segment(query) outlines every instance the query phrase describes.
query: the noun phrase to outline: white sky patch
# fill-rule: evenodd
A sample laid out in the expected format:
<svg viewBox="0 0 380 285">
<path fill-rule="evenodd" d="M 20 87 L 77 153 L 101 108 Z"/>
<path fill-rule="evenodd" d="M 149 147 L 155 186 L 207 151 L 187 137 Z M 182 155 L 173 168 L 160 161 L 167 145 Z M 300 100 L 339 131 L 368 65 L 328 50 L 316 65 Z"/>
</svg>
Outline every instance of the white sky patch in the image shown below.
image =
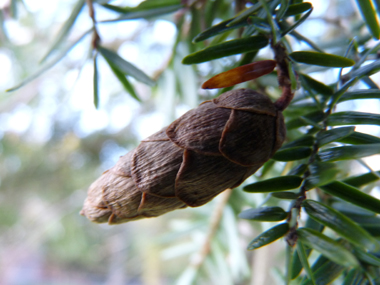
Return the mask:
<svg viewBox="0 0 380 285">
<path fill-rule="evenodd" d="M 46 27 L 46 23 L 51 23 L 57 16 L 55 15 L 57 15 L 56 11 L 62 11 L 61 1 L 41 0 L 36 1 L 34 0 L 25 0 L 23 1 L 28 11 L 39 15 L 36 18 L 40 27 Z M 73 1 L 66 1 L 66 3 L 73 3 Z"/>
<path fill-rule="evenodd" d="M 70 84 L 75 84 L 74 88 L 71 90 L 70 103 L 71 107 L 75 110 L 84 110 L 93 109 L 93 88 L 92 84 L 93 80 L 93 64 L 88 62 L 84 65 L 79 77 L 77 81 L 74 76 L 69 76 L 66 80 Z M 72 83 L 68 81 L 73 80 Z"/>
<path fill-rule="evenodd" d="M 141 62 L 140 58 L 140 54 L 139 47 L 135 42 L 125 42 L 119 47 L 118 51 L 119 55 L 127 61 L 128 61 L 136 65 Z"/>
<path fill-rule="evenodd" d="M 44 78 L 38 87 L 38 90 L 44 99 L 51 99 L 52 95 L 52 94 L 56 94 L 58 92 L 59 88 L 56 81 L 53 79 L 48 77 L 44 77 Z M 50 110 L 46 110 L 44 111 L 48 111 Z"/>
<path fill-rule="evenodd" d="M 139 117 L 134 126 L 134 130 L 136 134 L 138 139 L 141 140 L 147 137 L 160 130 L 164 125 L 165 117 L 162 113 L 158 112 L 155 112 L 145 115 Z"/>
<path fill-rule="evenodd" d="M 112 140 L 108 140 L 103 143 L 102 148 L 99 154 L 100 157 L 102 161 L 102 167 L 103 171 L 110 168 L 111 167 L 119 160 L 120 156 L 121 156 L 125 155 L 128 151 L 126 148 L 122 147 Z"/>
<path fill-rule="evenodd" d="M 22 104 L 19 105 L 19 106 L 15 108 L 13 112 L 9 114 L 6 114 L 2 119 L 4 120 L 0 120 L 3 125 L 4 130 L 19 133 L 21 134 L 25 132 L 29 127 L 31 123 L 33 116 L 32 110 L 29 106 Z"/>
<path fill-rule="evenodd" d="M 101 24 L 97 27 L 99 35 L 101 36 L 101 39 L 102 43 L 112 43 L 118 36 L 118 30 L 116 29 L 115 28 L 113 23 L 109 23 L 107 24 Z M 125 25 L 125 28 L 127 28 L 127 25 Z"/>
<path fill-rule="evenodd" d="M 179 105 L 175 108 L 175 114 L 176 118 L 180 117 L 181 116 L 191 109 L 188 105 L 181 104 Z"/>
<path fill-rule="evenodd" d="M 126 104 L 117 105 L 117 106 L 113 108 L 110 114 L 110 125 L 111 131 L 118 131 L 130 124 L 132 120 L 134 113 L 133 109 L 137 109 L 137 108 L 133 106 L 132 107 L 130 103 L 126 103 Z"/>
<path fill-rule="evenodd" d="M 369 113 L 378 114 L 380 109 L 380 101 L 377 99 L 364 99 L 362 100 L 356 100 L 343 102 L 338 104 L 335 112 L 348 111 L 362 112 Z M 379 136 L 380 132 L 380 127 L 375 125 L 356 125 L 355 131 L 360 132 L 361 132 L 373 135 L 375 136 Z"/>
<path fill-rule="evenodd" d="M 153 37 L 152 41 L 163 45 L 169 45 L 171 46 L 174 42 L 176 34 L 176 28 L 174 24 L 168 21 L 162 20 L 158 20 L 154 22 L 153 31 Z"/>
<path fill-rule="evenodd" d="M 117 22 L 113 24 L 112 25 L 113 29 L 117 31 L 118 38 L 119 38 L 123 39 L 132 37 L 140 27 L 142 27 L 146 21 L 142 20 L 130 20 L 127 22 Z M 103 25 L 99 25 L 100 28 Z M 110 25 L 111 27 L 111 24 L 107 24 Z"/>
<path fill-rule="evenodd" d="M 374 155 L 367 157 L 362 158 L 363 161 L 370 167 L 374 170 L 376 171 L 380 170 L 380 163 L 379 165 L 380 158 L 380 154 L 376 154 L 378 155 Z"/>
<path fill-rule="evenodd" d="M 33 0 L 24 0 L 23 2 L 29 12 L 30 11 L 31 13 L 35 13 L 39 11 L 44 9 L 50 11 L 50 12 L 54 12 L 54 10 L 51 10 L 52 5 L 53 6 L 55 7 L 54 3 L 50 3 L 53 2 L 57 2 L 58 1 L 41 0 L 37 1 Z M 50 4 L 50 7 L 49 5 Z"/>
<path fill-rule="evenodd" d="M 109 118 L 108 113 L 104 110 L 99 110 L 94 109 L 90 110 L 87 110 L 82 112 L 81 117 L 78 123 L 76 130 L 77 135 L 81 137 L 86 136 L 92 133 L 93 132 L 101 130 L 107 127 L 109 123 Z"/>
<path fill-rule="evenodd" d="M 310 1 L 306 1 L 311 3 L 313 7 L 312 17 L 315 17 L 324 16 L 329 6 L 329 1 L 321 0 L 308 0 Z"/>
<path fill-rule="evenodd" d="M 380 187 L 374 187 L 371 192 L 370 194 L 375 197 L 375 198 L 380 199 Z"/>
<path fill-rule="evenodd" d="M 88 55 L 90 51 L 89 47 L 91 39 L 91 37 L 87 37 L 87 39 L 78 44 L 70 50 L 70 52 L 65 57 L 73 61 L 83 61 L 84 57 Z"/>
<path fill-rule="evenodd" d="M 34 36 L 34 33 L 32 29 L 27 27 L 22 26 L 19 22 L 12 19 L 10 19 L 6 21 L 5 20 L 4 25 L 8 36 L 11 42 L 15 45 L 23 45 L 27 44 L 31 42 Z"/>
<path fill-rule="evenodd" d="M 1 50 L 0 51 L 0 66 L 1 64 L 0 73 L 0 86 L 9 86 L 9 82 L 11 81 L 12 77 L 12 62 L 10 57 L 6 53 Z"/>
<path fill-rule="evenodd" d="M 301 25 L 297 28 L 297 31 L 303 35 L 304 35 L 309 38 L 317 38 L 323 36 L 326 32 L 328 28 L 328 26 L 325 21 L 318 19 L 311 19 L 307 21 L 306 21 Z"/>
<path fill-rule="evenodd" d="M 71 91 L 75 84 L 78 79 L 79 74 L 79 70 L 75 69 L 71 70 L 68 70 L 65 74 L 63 78 L 63 82 L 64 82 L 63 86 L 67 91 Z"/>
<path fill-rule="evenodd" d="M 10 0 L 0 0 L 0 9 L 2 9 L 6 7 L 8 5 L 9 1 Z"/>
<path fill-rule="evenodd" d="M 30 132 L 30 137 L 33 141 L 41 144 L 45 143 L 51 138 L 52 134 L 52 119 L 48 116 L 45 115 L 47 114 L 36 113 L 38 114 L 35 114 L 31 125 Z"/>
</svg>

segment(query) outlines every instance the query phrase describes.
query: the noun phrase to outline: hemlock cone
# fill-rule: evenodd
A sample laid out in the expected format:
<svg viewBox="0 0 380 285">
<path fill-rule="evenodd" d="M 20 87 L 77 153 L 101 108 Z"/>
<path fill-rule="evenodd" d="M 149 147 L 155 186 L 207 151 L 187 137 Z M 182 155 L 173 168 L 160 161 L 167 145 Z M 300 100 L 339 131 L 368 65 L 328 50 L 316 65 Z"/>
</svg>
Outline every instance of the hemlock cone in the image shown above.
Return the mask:
<svg viewBox="0 0 380 285">
<path fill-rule="evenodd" d="M 239 89 L 224 93 L 218 98 L 204 102 L 196 108 L 189 111 L 165 128 L 142 141 L 138 147 L 120 158 L 116 165 L 102 174 L 102 176 L 91 185 L 81 213 L 93 222 L 102 223 L 117 224 L 148 217 L 155 217 L 176 209 L 201 206 L 226 189 L 237 187 L 248 177 L 257 171 L 281 146 L 285 138 L 286 131 L 283 116 L 267 96 L 249 89 Z"/>
</svg>

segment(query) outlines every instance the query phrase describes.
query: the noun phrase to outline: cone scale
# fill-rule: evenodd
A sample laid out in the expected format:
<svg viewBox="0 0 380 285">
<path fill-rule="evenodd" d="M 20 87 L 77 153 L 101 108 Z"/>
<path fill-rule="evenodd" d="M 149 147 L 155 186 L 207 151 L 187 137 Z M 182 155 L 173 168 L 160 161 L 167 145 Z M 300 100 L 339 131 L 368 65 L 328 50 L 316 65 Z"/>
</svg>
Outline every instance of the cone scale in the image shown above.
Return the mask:
<svg viewBox="0 0 380 285">
<path fill-rule="evenodd" d="M 237 89 L 225 93 L 215 99 L 203 102 L 196 108 L 189 111 L 169 125 L 141 142 L 138 147 L 120 158 L 116 165 L 102 174 L 90 187 L 81 213 L 93 222 L 115 224 L 151 217 L 155 217 L 177 209 L 202 206 L 224 190 L 237 187 L 247 178 L 258 170 L 281 146 L 285 138 L 286 130 L 282 113 L 267 96 L 249 89 Z"/>
</svg>

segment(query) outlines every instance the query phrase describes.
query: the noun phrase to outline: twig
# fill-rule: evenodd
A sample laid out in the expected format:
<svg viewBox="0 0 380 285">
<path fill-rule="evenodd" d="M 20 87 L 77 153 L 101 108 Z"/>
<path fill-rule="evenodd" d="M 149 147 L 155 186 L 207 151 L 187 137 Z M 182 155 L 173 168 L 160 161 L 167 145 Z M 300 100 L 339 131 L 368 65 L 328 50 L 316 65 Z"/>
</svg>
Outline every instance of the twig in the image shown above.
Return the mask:
<svg viewBox="0 0 380 285">
<path fill-rule="evenodd" d="M 277 70 L 279 86 L 282 88 L 282 94 L 280 98 L 274 103 L 276 107 L 279 111 L 283 111 L 284 109 L 288 107 L 294 96 L 294 93 L 292 92 L 290 75 L 289 74 L 289 63 L 287 53 L 285 48 L 281 42 L 279 42 L 275 45 L 272 45 L 272 48 L 275 55 L 275 59 L 277 63 Z"/>
<path fill-rule="evenodd" d="M 209 230 L 207 235 L 202 246 L 197 255 L 195 260 L 191 263 L 194 269 L 198 270 L 210 252 L 211 242 L 213 238 L 216 233 L 223 215 L 223 211 L 227 203 L 232 192 L 231 188 L 223 192 L 221 196 L 221 200 L 219 200 L 215 210 L 211 218 L 210 223 Z"/>
<path fill-rule="evenodd" d="M 100 41 L 100 37 L 99 35 L 96 27 L 97 23 L 95 16 L 95 12 L 92 0 L 86 0 L 87 5 L 89 10 L 89 15 L 92 20 L 93 24 L 93 31 L 92 46 L 95 51 L 98 47 Z"/>
</svg>

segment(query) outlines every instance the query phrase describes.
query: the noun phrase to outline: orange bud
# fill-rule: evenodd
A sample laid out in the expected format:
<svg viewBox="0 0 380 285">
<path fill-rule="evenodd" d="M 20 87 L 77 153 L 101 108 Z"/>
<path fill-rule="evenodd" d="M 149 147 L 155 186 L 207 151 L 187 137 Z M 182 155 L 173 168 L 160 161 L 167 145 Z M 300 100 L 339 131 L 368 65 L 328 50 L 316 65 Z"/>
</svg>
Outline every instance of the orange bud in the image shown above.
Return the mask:
<svg viewBox="0 0 380 285">
<path fill-rule="evenodd" d="M 260 77 L 269 73 L 273 71 L 276 66 L 276 61 L 272 60 L 264 60 L 244 65 L 227 71 L 219 74 L 211 78 L 202 84 L 202 89 L 208 89 L 223 88 L 228 87 Z"/>
</svg>

